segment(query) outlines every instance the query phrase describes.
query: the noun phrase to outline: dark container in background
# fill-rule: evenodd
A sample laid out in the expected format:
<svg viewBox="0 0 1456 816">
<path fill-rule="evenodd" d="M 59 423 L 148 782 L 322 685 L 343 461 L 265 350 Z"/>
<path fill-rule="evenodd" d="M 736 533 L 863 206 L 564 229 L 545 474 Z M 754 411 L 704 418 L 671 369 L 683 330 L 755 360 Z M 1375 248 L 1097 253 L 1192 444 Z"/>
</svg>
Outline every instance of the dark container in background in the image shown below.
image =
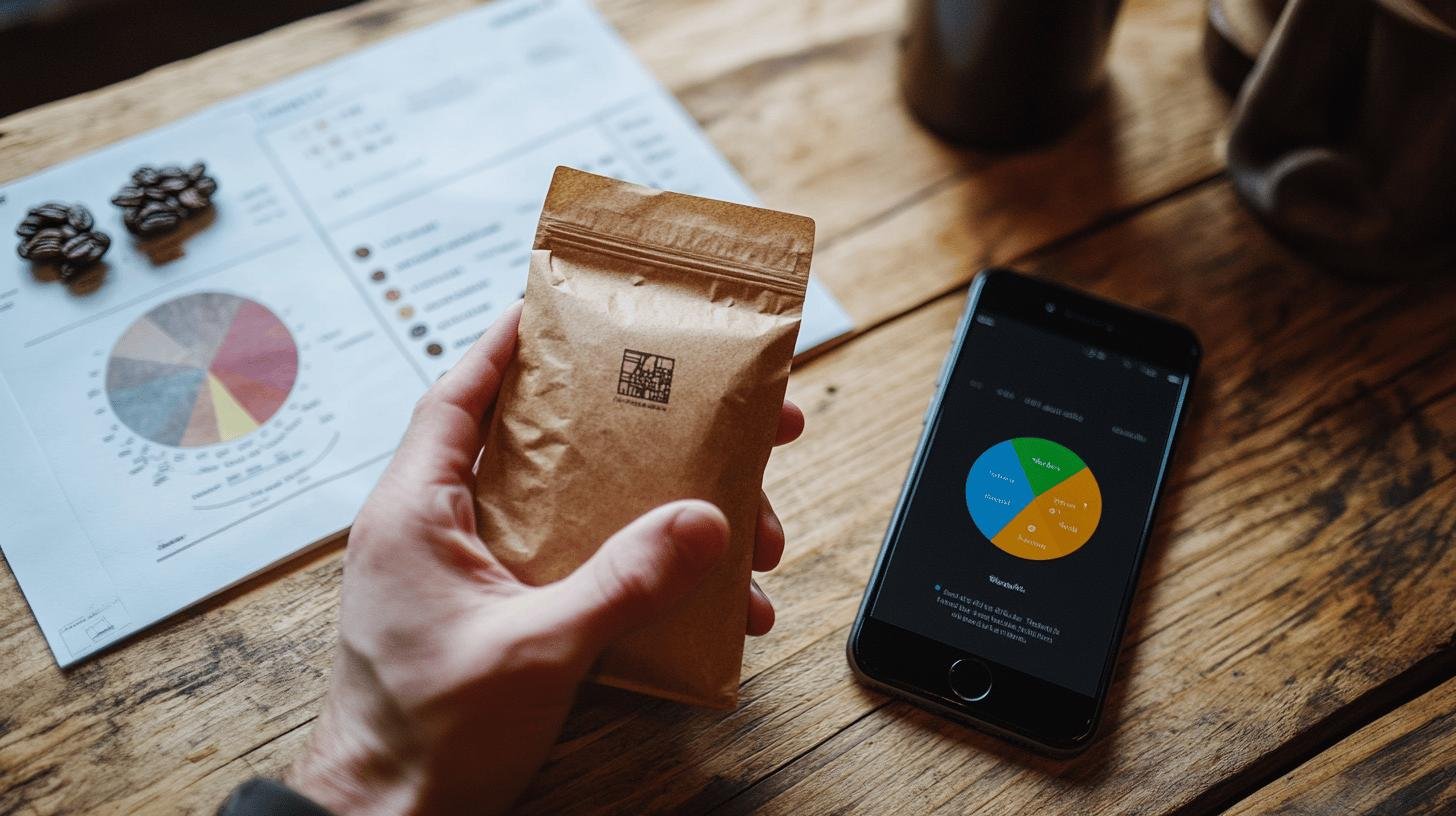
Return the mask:
<svg viewBox="0 0 1456 816">
<path fill-rule="evenodd" d="M 963 145 L 993 149 L 1012 149 L 1045 143 L 1064 133 L 1090 105 L 1105 81 L 1105 55 L 1121 0 L 910 0 L 902 63 L 903 92 L 912 111 L 929 128 L 947 140 Z"/>
</svg>

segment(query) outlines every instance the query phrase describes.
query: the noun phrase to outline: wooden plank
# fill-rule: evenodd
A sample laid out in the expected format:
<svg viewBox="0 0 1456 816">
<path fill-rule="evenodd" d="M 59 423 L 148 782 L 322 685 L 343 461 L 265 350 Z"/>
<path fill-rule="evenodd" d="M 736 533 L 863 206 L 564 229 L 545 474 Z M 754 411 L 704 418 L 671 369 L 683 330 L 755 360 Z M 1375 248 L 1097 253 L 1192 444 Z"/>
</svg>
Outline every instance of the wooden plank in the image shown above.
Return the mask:
<svg viewBox="0 0 1456 816">
<path fill-rule="evenodd" d="M 1327 813 L 1429 815 L 1456 812 L 1456 680 L 1451 680 L 1348 737 L 1290 773 L 1262 789 L 1227 812 L 1231 816 L 1274 814 L 1281 816 L 1313 816 Z"/>
<path fill-rule="evenodd" d="M 1108 735 L 1079 761 L 1058 764 L 1034 758 L 854 686 L 842 658 L 843 640 L 918 431 L 919 419 L 959 307 L 960 295 L 949 296 L 828 355 L 797 374 L 790 390 L 810 414 L 807 436 L 771 462 L 770 492 L 784 505 L 791 545 L 784 566 L 764 582 L 781 607 L 778 631 L 750 645 L 748 664 L 758 670 L 733 714 L 698 713 L 607 696 L 591 699 L 533 791 L 528 813 L 669 807 L 818 812 L 943 808 L 947 812 L 1167 812 L 1251 769 L 1283 745 L 1318 734 L 1337 712 L 1452 642 L 1453 623 L 1446 605 L 1456 581 L 1456 492 L 1456 328 L 1449 323 L 1456 295 L 1433 284 L 1374 289 L 1330 280 L 1288 257 L 1257 228 L 1220 183 L 1036 262 L 1041 272 L 1180 317 L 1200 330 L 1209 356 L 1193 422 L 1143 581 L 1110 710 Z M 837 736 L 804 753 L 827 730 Z"/>
<path fill-rule="evenodd" d="M 859 324 L 872 325 L 966 281 L 973 262 L 1004 259 L 1219 172 L 1214 140 L 1227 110 L 1223 99 L 1204 76 L 1197 58 L 1201 1 L 1134 0 L 1127 5 L 1113 44 L 1111 90 L 1106 100 L 1060 146 L 1002 159 L 949 149 L 921 131 L 901 106 L 895 79 L 900 0 L 844 0 L 831 5 L 754 0 L 653 3 L 607 0 L 601 6 L 652 70 L 673 90 L 768 204 L 815 216 L 824 248 L 815 272 L 837 291 Z M 471 6 L 468 0 L 376 0 L 294 24 L 143 75 L 127 82 L 0 120 L 0 179 L 11 179 L 166 122 L 241 92 Z"/>
<path fill-rule="evenodd" d="M 3 679 L 7 704 L 0 717 L 0 810 L 31 803 L 44 812 L 132 813 L 164 803 L 184 801 L 184 791 L 218 803 L 243 775 L 216 772 L 263 743 L 312 719 L 325 685 L 334 638 L 341 553 L 336 545 L 246 583 L 203 606 L 168 621 L 145 639 L 63 673 L 56 669 L 42 643 L 24 630 L 35 627 L 6 571 L 4 628 L 0 648 L 9 670 Z"/>
</svg>

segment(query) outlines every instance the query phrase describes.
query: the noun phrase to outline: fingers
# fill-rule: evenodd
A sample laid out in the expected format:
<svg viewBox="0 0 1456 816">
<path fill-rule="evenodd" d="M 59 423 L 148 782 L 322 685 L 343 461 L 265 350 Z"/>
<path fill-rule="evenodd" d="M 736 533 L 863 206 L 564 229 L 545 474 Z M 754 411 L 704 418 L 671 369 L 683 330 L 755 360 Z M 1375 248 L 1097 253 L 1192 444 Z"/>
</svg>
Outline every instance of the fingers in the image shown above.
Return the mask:
<svg viewBox="0 0 1456 816">
<path fill-rule="evenodd" d="M 390 468 L 403 472 L 408 480 L 419 483 L 449 478 L 469 482 L 472 468 L 481 446 L 480 428 L 483 417 L 498 392 L 504 373 L 514 353 L 521 309 L 520 302 L 512 305 L 420 399 Z"/>
<path fill-rule="evenodd" d="M 593 646 L 599 649 L 626 632 L 650 622 L 690 592 L 723 556 L 728 545 L 728 522 L 720 510 L 705 501 L 691 500 L 670 503 L 645 514 L 608 539 L 598 552 L 574 573 L 554 586 L 574 618 L 586 624 Z"/>
<path fill-rule="evenodd" d="M 793 402 L 785 400 L 777 429 L 774 445 L 781 445 L 795 440 L 802 434 L 805 427 L 805 417 L 801 409 Z"/>
<path fill-rule="evenodd" d="M 766 494 L 761 494 L 761 505 L 757 520 L 752 566 L 753 570 L 762 572 L 772 570 L 779 564 L 784 551 L 786 539 L 785 531 Z"/>
<path fill-rule="evenodd" d="M 756 529 L 752 568 L 756 571 L 770 571 L 778 565 L 784 552 L 786 538 L 784 529 L 766 494 L 762 494 Z M 747 632 L 750 636 L 764 635 L 772 629 L 775 621 L 775 611 L 771 600 L 756 581 L 751 581 L 749 593 Z M 792 442 L 804 432 L 805 417 L 801 409 L 793 402 L 785 400 L 774 440 L 776 446 Z"/>
<path fill-rule="evenodd" d="M 747 634 L 751 636 L 760 636 L 768 633 L 774 625 L 776 613 L 772 601 L 756 581 L 752 581 L 750 586 L 748 611 Z"/>
<path fill-rule="evenodd" d="M 441 377 L 430 390 L 439 399 L 465 410 L 479 425 L 497 393 L 505 370 L 514 354 L 523 301 L 517 301 L 506 309 L 488 329 L 470 347 L 458 362 Z"/>
</svg>

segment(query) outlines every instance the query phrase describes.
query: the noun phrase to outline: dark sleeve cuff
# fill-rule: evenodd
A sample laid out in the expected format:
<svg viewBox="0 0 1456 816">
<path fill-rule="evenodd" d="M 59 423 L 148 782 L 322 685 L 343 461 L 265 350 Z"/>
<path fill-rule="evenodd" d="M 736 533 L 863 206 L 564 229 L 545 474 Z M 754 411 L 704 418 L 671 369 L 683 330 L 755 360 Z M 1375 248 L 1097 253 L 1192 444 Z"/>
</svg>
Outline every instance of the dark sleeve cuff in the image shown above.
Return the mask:
<svg viewBox="0 0 1456 816">
<path fill-rule="evenodd" d="M 218 816 L 333 816 L 329 811 L 277 781 L 268 779 L 255 778 L 237 787 L 218 810 Z"/>
</svg>

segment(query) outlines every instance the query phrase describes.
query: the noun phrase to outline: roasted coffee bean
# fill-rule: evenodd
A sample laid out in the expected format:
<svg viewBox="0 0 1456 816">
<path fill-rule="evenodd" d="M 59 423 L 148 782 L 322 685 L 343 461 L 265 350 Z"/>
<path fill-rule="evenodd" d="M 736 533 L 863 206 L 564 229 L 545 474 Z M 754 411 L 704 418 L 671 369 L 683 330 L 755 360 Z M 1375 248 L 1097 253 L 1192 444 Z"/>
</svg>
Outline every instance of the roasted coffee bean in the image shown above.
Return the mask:
<svg viewBox="0 0 1456 816">
<path fill-rule="evenodd" d="M 94 225 L 94 219 L 91 213 L 86 209 L 82 207 L 74 207 L 70 209 L 67 221 L 68 225 L 78 231 L 82 232 L 91 230 Z"/>
<path fill-rule="evenodd" d="M 188 169 L 186 174 L 189 179 L 195 182 L 202 178 L 205 174 L 206 168 L 205 163 L 199 162 L 193 165 Z"/>
<path fill-rule="evenodd" d="M 63 204 L 53 202 L 49 202 L 31 210 L 30 213 L 44 219 L 49 223 L 57 223 L 64 222 L 67 218 L 69 214 L 70 208 Z"/>
<path fill-rule="evenodd" d="M 175 176 L 166 176 L 159 182 L 158 187 L 170 193 L 176 193 L 186 189 L 190 186 L 191 182 L 184 176 L 179 175 Z"/>
<path fill-rule="evenodd" d="M 60 259 L 62 247 L 71 236 L 67 236 L 61 228 L 55 227 L 49 227 L 39 231 L 29 239 L 27 257 L 32 260 L 47 261 Z"/>
<path fill-rule="evenodd" d="M 78 278 L 94 264 L 85 264 L 69 262 L 64 262 L 58 265 L 57 270 L 60 278 L 63 282 L 70 283 L 74 281 Z"/>
<path fill-rule="evenodd" d="M 193 188 L 189 188 L 178 194 L 177 200 L 183 207 L 190 211 L 199 211 L 209 206 L 210 202 L 206 195 L 198 190 Z"/>
<path fill-rule="evenodd" d="M 132 176 L 132 180 L 137 186 L 146 187 L 156 184 L 160 179 L 159 174 L 151 167 L 144 166 L 135 170 Z"/>
<path fill-rule="evenodd" d="M 47 225 L 46 221 L 38 216 L 32 214 L 26 216 L 18 226 L 16 230 L 16 234 L 24 238 L 28 238 Z"/>
<path fill-rule="evenodd" d="M 66 262 L 79 266 L 86 266 L 96 263 L 105 253 L 109 246 L 109 239 L 102 234 L 89 232 L 74 237 L 65 243 L 61 251 L 63 257 Z"/>
<path fill-rule="evenodd" d="M 140 205 L 146 197 L 146 193 L 142 188 L 134 186 L 125 186 L 111 199 L 112 203 L 120 207 L 134 207 Z"/>
<path fill-rule="evenodd" d="M 144 236 L 151 236 L 167 232 L 175 228 L 180 224 L 181 216 L 171 208 L 158 202 L 151 202 L 139 212 L 136 222 L 135 232 Z"/>
<path fill-rule="evenodd" d="M 212 177 L 201 177 L 194 182 L 193 189 L 198 190 L 204 197 L 209 197 L 215 193 L 217 189 L 217 183 Z"/>
</svg>

